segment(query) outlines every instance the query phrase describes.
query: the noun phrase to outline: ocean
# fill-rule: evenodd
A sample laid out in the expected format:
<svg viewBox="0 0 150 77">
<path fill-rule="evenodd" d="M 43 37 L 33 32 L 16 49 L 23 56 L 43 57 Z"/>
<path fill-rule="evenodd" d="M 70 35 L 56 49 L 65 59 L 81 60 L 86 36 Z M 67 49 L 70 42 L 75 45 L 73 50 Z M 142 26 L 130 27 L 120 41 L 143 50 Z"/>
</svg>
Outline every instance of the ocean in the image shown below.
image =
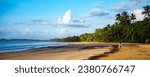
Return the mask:
<svg viewBox="0 0 150 77">
<path fill-rule="evenodd" d="M 35 42 L 29 41 L 0 41 L 0 52 L 14 52 L 19 51 L 32 49 L 45 47 L 52 46 L 60 46 L 68 44 L 69 43 L 57 42 L 39 42 L 35 41 L 37 42 L 33 41 Z"/>
</svg>

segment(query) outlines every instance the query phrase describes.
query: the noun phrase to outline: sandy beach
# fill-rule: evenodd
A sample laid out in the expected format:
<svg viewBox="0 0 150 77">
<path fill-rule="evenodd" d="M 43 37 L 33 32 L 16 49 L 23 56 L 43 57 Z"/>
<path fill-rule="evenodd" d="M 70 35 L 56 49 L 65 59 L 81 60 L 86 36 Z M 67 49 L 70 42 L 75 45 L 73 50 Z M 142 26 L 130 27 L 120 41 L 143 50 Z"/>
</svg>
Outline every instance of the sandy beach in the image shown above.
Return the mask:
<svg viewBox="0 0 150 77">
<path fill-rule="evenodd" d="M 150 44 L 142 44 L 130 45 L 126 44 L 128 45 L 123 45 L 121 49 L 119 49 L 116 53 L 107 55 L 108 56 L 102 57 L 100 57 L 97 59 L 102 60 L 150 60 Z"/>
<path fill-rule="evenodd" d="M 48 47 L 35 49 L 23 51 L 15 52 L 10 52 L 0 53 L 0 59 L 3 60 L 150 60 L 150 45 L 148 44 L 123 44 L 123 45 L 120 49 L 116 46 L 119 44 L 115 43 L 105 43 L 81 42 L 73 42 L 75 43 L 71 43 L 68 45 L 61 46 L 55 47 Z"/>
<path fill-rule="evenodd" d="M 92 56 L 95 56 L 100 54 L 104 54 L 106 52 L 110 52 L 110 51 L 112 48 L 112 44 L 107 44 L 91 43 L 70 43 L 69 45 L 54 47 L 48 47 L 36 49 L 23 51 L 15 52 L 10 52 L 0 53 L 0 59 L 5 60 L 83 60 L 87 59 Z"/>
</svg>

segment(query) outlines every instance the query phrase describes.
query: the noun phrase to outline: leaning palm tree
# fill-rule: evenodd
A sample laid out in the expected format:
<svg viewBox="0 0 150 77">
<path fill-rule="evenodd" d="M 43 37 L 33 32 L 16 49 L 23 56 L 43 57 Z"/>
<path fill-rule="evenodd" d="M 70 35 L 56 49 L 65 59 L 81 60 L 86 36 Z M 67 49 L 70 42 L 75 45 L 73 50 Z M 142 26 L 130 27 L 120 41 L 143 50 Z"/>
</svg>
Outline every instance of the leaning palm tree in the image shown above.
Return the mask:
<svg viewBox="0 0 150 77">
<path fill-rule="evenodd" d="M 150 18 L 150 6 L 148 5 L 147 5 L 143 7 L 144 11 L 142 13 L 146 18 Z"/>
</svg>

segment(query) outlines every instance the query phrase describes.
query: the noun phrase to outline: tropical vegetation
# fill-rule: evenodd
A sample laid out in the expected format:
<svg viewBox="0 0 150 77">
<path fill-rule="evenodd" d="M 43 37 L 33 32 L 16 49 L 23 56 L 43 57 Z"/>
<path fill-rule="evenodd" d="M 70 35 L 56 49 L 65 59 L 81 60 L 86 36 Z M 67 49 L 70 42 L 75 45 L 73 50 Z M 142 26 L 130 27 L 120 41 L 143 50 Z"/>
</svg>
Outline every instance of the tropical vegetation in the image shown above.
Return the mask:
<svg viewBox="0 0 150 77">
<path fill-rule="evenodd" d="M 146 43 L 150 43 L 150 6 L 148 5 L 143 7 L 143 11 L 142 14 L 144 15 L 144 19 L 141 21 L 134 21 L 136 20 L 136 16 L 132 13 L 133 14 L 130 14 L 127 12 L 126 11 L 116 14 L 116 21 L 115 23 L 111 25 L 109 24 L 105 27 L 104 28 L 100 28 L 96 29 L 94 33 L 86 33 L 79 35 L 81 36 L 77 36 L 69 37 L 56 40 L 58 41 L 75 42 L 75 41 L 92 42 L 133 42 Z"/>
</svg>

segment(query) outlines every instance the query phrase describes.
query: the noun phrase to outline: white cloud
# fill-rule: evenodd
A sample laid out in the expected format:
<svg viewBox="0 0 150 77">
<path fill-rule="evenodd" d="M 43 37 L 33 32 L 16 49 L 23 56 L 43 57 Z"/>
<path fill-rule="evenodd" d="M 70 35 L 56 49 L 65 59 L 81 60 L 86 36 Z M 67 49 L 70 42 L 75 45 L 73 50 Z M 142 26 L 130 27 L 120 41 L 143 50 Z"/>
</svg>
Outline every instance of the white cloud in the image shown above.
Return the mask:
<svg viewBox="0 0 150 77">
<path fill-rule="evenodd" d="M 47 20 L 39 19 L 35 20 L 31 20 L 28 24 L 35 25 L 39 24 L 40 25 L 46 25 L 50 24 Z"/>
<path fill-rule="evenodd" d="M 150 3 L 150 0 L 125 0 L 127 1 L 123 1 L 115 4 L 112 9 L 113 10 L 117 12 L 127 11 L 132 10 L 134 10 L 138 8 L 138 6 L 143 6 L 145 5 L 145 3 Z M 143 4 L 144 4 L 144 5 L 143 5 Z"/>
<path fill-rule="evenodd" d="M 40 19 L 36 19 L 34 20 L 23 22 L 17 22 L 13 24 L 17 25 L 49 25 L 51 23 L 47 20 Z"/>
<path fill-rule="evenodd" d="M 87 27 L 88 25 L 85 21 L 77 19 L 76 20 L 72 20 L 71 10 L 69 10 L 65 12 L 64 16 L 61 17 L 60 15 L 57 20 L 57 24 L 62 25 L 73 27 Z"/>
<path fill-rule="evenodd" d="M 100 17 L 104 16 L 109 15 L 109 13 L 105 11 L 98 9 L 100 8 L 97 8 L 90 10 L 87 14 L 82 17 L 91 17 L 95 16 Z"/>
<path fill-rule="evenodd" d="M 63 18 L 59 17 L 58 16 L 57 23 L 62 23 L 62 19 Z"/>
<path fill-rule="evenodd" d="M 71 16 L 71 10 L 67 10 L 69 11 L 66 11 L 63 17 L 58 17 L 57 23 L 58 21 L 58 23 L 67 24 L 70 22 L 72 17 Z"/>
<path fill-rule="evenodd" d="M 73 33 L 77 32 L 77 30 L 72 28 L 67 28 L 69 27 L 65 28 L 61 28 L 58 33 L 59 34 L 66 34 Z"/>
<path fill-rule="evenodd" d="M 134 9 L 138 6 L 136 6 L 137 4 L 137 2 L 135 1 L 129 1 L 131 2 L 127 1 L 126 2 L 122 2 L 115 4 L 113 8 L 111 9 L 117 12 L 120 12 Z"/>
<path fill-rule="evenodd" d="M 140 21 L 144 19 L 144 15 L 142 15 L 142 11 L 144 10 L 138 9 L 134 10 L 133 12 L 136 16 L 137 19 L 135 20 Z"/>
<path fill-rule="evenodd" d="M 71 22 L 67 24 L 67 26 L 74 27 L 88 27 L 89 25 L 87 22 L 82 20 L 76 19 L 77 20 L 72 20 Z"/>
</svg>

